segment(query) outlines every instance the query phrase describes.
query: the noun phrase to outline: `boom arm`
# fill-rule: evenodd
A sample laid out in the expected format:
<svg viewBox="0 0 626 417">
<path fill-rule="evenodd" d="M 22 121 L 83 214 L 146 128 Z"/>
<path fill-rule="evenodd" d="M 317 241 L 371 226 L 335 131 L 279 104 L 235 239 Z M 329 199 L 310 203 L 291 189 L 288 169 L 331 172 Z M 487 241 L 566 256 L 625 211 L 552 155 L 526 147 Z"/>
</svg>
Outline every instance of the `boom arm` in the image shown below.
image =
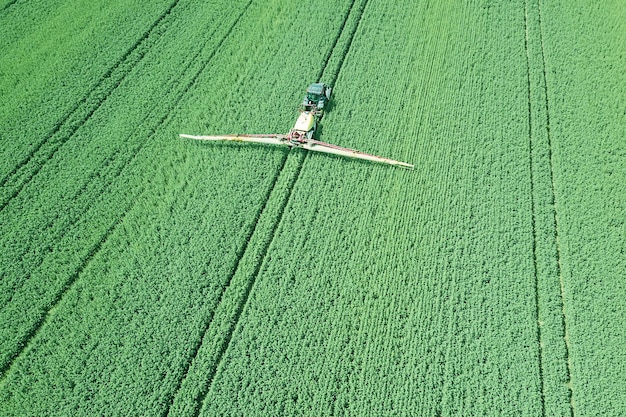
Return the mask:
<svg viewBox="0 0 626 417">
<path fill-rule="evenodd" d="M 301 147 L 313 151 L 338 155 L 358 159 L 366 160 L 410 169 L 414 169 L 414 165 L 379 156 L 368 154 L 357 150 L 346 148 L 331 144 L 311 139 L 312 140 L 306 140 Z"/>
<path fill-rule="evenodd" d="M 366 160 L 395 166 L 410 169 L 414 169 L 413 165 L 387 158 L 368 154 L 357 150 L 346 148 L 312 139 L 308 139 L 290 140 L 289 135 L 275 134 L 259 135 L 255 134 L 233 135 L 203 136 L 197 136 L 184 134 L 180 134 L 180 138 L 185 138 L 197 140 L 218 141 L 230 141 L 258 143 L 301 148 L 316 152 L 332 154 L 350 158 Z"/>
<path fill-rule="evenodd" d="M 261 135 L 250 134 L 238 135 L 229 135 L 207 136 L 197 136 L 184 134 L 180 134 L 180 138 L 185 138 L 197 140 L 218 141 L 229 141 L 246 142 L 290 146 L 289 142 L 286 135 L 275 134 Z"/>
</svg>

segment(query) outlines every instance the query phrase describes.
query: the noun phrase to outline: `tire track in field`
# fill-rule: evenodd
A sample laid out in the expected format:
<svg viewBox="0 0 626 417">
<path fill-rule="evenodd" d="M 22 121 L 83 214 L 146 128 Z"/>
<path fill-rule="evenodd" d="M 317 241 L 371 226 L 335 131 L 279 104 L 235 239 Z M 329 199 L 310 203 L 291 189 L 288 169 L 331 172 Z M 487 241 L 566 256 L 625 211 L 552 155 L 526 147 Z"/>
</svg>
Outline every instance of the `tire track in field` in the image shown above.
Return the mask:
<svg viewBox="0 0 626 417">
<path fill-rule="evenodd" d="M 352 0 L 348 9 L 345 15 L 335 38 L 330 48 L 325 56 L 323 61 L 324 63 L 316 76 L 316 82 L 320 82 L 322 76 L 338 43 L 345 28 L 345 26 L 352 11 L 356 0 Z M 339 67 L 340 68 L 342 64 L 348 49 L 350 45 L 348 45 L 347 49 L 344 50 L 344 55 L 341 60 Z M 328 84 L 333 88 L 337 77 L 335 76 L 333 80 Z M 361 14 L 359 17 L 359 22 L 362 14 L 364 6 L 361 10 Z M 354 35 L 355 29 L 352 33 L 352 38 Z M 349 44 L 353 41 L 351 37 Z M 368 0 L 365 1 L 366 4 Z M 358 22 L 357 25 L 358 28 Z"/>
<path fill-rule="evenodd" d="M 131 199 L 130 204 L 105 232 L 97 243 L 90 250 L 77 269 L 70 276 L 60 291 L 46 308 L 41 317 L 17 344 L 18 348 L 10 357 L 8 361 L 0 366 L 0 382 L 4 379 L 15 360 L 24 353 L 31 341 L 44 325 L 51 310 L 55 308 L 76 281 L 82 272 L 97 254 L 105 243 L 114 232 L 134 205 L 142 196 L 146 190 L 144 189 Z M 175 99 L 173 104 L 167 112 L 149 132 L 145 140 L 138 145 L 132 153 L 131 157 L 118 168 L 113 177 L 106 185 L 110 186 L 124 171 L 129 164 L 136 159 L 142 149 L 149 140 L 170 118 L 182 99 L 196 83 L 199 77 L 214 57 L 221 46 L 231 34 L 247 11 L 254 0 L 249 1 L 207 58 L 201 65 Z M 206 46 L 206 42 L 189 62 L 184 74 L 196 60 Z M 109 163 L 117 158 L 113 156 L 107 159 Z M 80 213 L 72 224 L 74 224 L 80 220 Z"/>
<path fill-rule="evenodd" d="M 262 218 L 272 194 L 281 176 L 288 176 L 286 191 L 277 198 L 281 198 L 277 214 L 271 224 L 267 238 L 261 249 L 252 274 L 245 286 L 243 294 L 238 303 L 228 329 L 208 374 L 208 381 L 201 391 L 195 403 L 192 416 L 197 417 L 201 411 L 201 407 L 212 386 L 219 367 L 225 354 L 229 347 L 233 336 L 265 259 L 281 222 L 286 208 L 291 198 L 293 191 L 303 169 L 308 153 L 301 154 L 293 173 L 283 172 L 290 152 L 288 151 L 269 191 L 268 196 L 255 222 L 246 244 L 238 254 L 236 264 L 221 294 L 217 306 L 221 304 L 225 294 L 240 267 L 241 262 L 257 229 L 257 226 Z M 340 54 L 339 63 L 336 70 L 327 81 L 327 85 L 334 86 L 361 22 L 364 12 L 369 0 L 364 0 L 356 11 L 356 23 L 349 34 L 349 38 Z M 169 415 L 174 400 L 188 374 L 192 364 L 200 349 L 213 320 L 213 315 L 207 322 L 197 344 L 192 351 L 182 378 L 176 389 L 171 395 L 168 406 L 163 415 Z M 330 60 L 334 53 L 348 21 L 353 12 L 356 0 L 352 0 L 344 16 L 343 21 L 334 40 L 324 59 L 323 64 L 316 78 L 318 83 L 328 68 Z"/>
<path fill-rule="evenodd" d="M 75 133 L 103 104 L 107 99 L 120 85 L 126 77 L 148 52 L 153 44 L 155 37 L 162 33 L 162 27 L 166 25 L 169 16 L 181 0 L 174 0 L 143 34 L 98 81 L 88 92 L 85 96 L 74 105 L 69 112 L 58 121 L 44 138 L 31 149 L 28 153 L 0 182 L 0 189 L 7 188 L 14 188 L 6 195 L 2 194 L 0 204 L 0 213 L 16 197 L 49 160 L 53 158 L 58 149 L 72 137 Z"/>
<path fill-rule="evenodd" d="M 129 149 L 119 149 L 115 151 L 105 159 L 103 164 L 88 177 L 83 186 L 78 189 L 70 201 L 77 201 L 82 194 L 87 193 L 94 195 L 101 195 L 111 188 L 112 183 L 120 177 L 127 166 L 131 165 L 148 141 L 168 119 L 183 97 L 187 94 L 203 71 L 232 31 L 252 2 L 250 1 L 236 20 L 206 60 L 194 74 L 191 80 L 187 83 L 182 91 L 174 100 L 173 104 L 164 116 L 160 117 L 155 125 L 145 134 L 146 140 Z M 43 246 L 42 254 L 48 252 L 53 246 L 56 240 L 61 238 L 66 230 L 76 224 L 84 213 L 89 207 L 85 203 L 77 209 L 65 224 L 57 227 L 60 231 Z M 194 62 L 196 62 L 209 41 L 207 36 L 207 41 L 188 62 L 181 74 L 185 74 Z M 30 250 L 27 246 L 21 254 L 20 258 Z M 52 220 L 45 229 L 51 228 L 53 224 Z M 45 259 L 41 259 L 39 265 L 33 265 L 37 268 Z M 113 163 L 118 163 L 113 168 L 109 168 Z M 18 291 L 21 285 L 19 285 L 14 292 Z M 6 305 L 12 300 L 12 295 Z M 96 179 L 100 181 L 91 182 Z"/>
<path fill-rule="evenodd" d="M 0 8 L 0 13 L 3 13 L 12 6 L 16 3 L 17 3 L 18 0 L 12 0 L 10 1 Z"/>
<path fill-rule="evenodd" d="M 540 384 L 540 393 L 541 415 L 546 416 L 545 397 L 545 387 L 543 371 L 543 355 L 542 330 L 540 322 L 539 282 L 538 261 L 537 241 L 536 212 L 534 167 L 532 146 L 533 142 L 532 113 L 531 103 L 532 99 L 531 88 L 531 73 L 529 43 L 529 35 L 528 0 L 526 0 L 524 6 L 524 27 L 525 31 L 524 42 L 524 46 L 526 54 L 527 74 L 528 128 L 528 137 L 530 185 L 531 205 L 532 248 L 533 258 L 534 286 L 536 331 L 538 363 L 538 369 Z"/>
<path fill-rule="evenodd" d="M 45 311 L 18 343 L 19 348 L 0 369 L 0 383 L 4 378 L 14 362 L 20 355 L 26 351 L 32 340 L 50 317 L 50 312 L 54 309 L 76 281 L 94 257 L 101 249 L 104 244 L 122 222 L 135 204 L 137 200 L 133 200 L 124 212 L 122 216 L 114 221 L 107 229 L 105 233 L 97 243 L 91 247 L 87 254 L 82 260 L 79 266 L 70 276 L 61 289 L 50 303 L 44 309 Z"/>
<path fill-rule="evenodd" d="M 236 258 L 237 260 L 232 269 L 226 285 L 222 289 L 216 305 L 220 305 L 229 286 L 238 269 L 240 260 L 242 259 L 257 228 L 256 227 L 266 210 L 267 205 L 269 201 L 287 161 L 290 151 L 286 151 L 282 159 L 280 165 L 265 195 L 264 201 L 261 207 L 256 214 L 249 230 L 246 234 L 246 242 L 237 253 Z M 167 399 L 167 406 L 163 411 L 162 416 L 168 416 L 175 398 L 183 383 L 188 373 L 194 358 L 197 356 L 202 344 L 205 335 L 212 322 L 215 315 L 215 309 L 208 318 L 201 335 L 197 340 L 188 358 L 186 368 L 182 378 L 180 378 L 176 387 L 171 393 Z M 230 334 L 224 341 L 221 351 L 221 356 L 226 349 L 228 342 L 237 322 L 233 322 L 230 329 Z M 251 281 L 246 289 L 246 299 L 253 285 Z M 211 369 L 210 376 L 212 380 L 216 367 Z M 261 266 L 261 262 L 259 262 L 255 271 L 255 276 Z M 237 311 L 237 317 L 242 313 L 238 311 L 244 307 L 240 305 Z M 195 415 L 199 414 L 200 408 L 196 407 Z M 264 257 L 267 250 L 267 247 L 263 256 Z M 196 404 L 199 406 L 201 402 Z"/>
<path fill-rule="evenodd" d="M 545 90 L 544 101 L 546 120 L 546 132 L 548 143 L 548 151 L 549 169 L 551 188 L 551 193 L 550 197 L 552 209 L 552 216 L 554 231 L 554 237 L 556 248 L 557 266 L 560 288 L 561 314 L 565 346 L 565 357 L 567 369 L 567 383 L 571 416 L 575 416 L 574 409 L 574 403 L 572 381 L 572 375 L 570 351 L 567 322 L 567 314 L 562 266 L 562 259 L 559 236 L 558 218 L 556 196 L 556 188 L 554 178 L 554 166 L 553 147 L 551 138 L 550 119 L 548 92 L 548 86 L 546 72 L 546 63 L 542 20 L 541 5 L 541 0 L 537 0 L 538 19 L 539 27 L 539 36 L 541 49 L 541 62 L 543 81 Z"/>
</svg>

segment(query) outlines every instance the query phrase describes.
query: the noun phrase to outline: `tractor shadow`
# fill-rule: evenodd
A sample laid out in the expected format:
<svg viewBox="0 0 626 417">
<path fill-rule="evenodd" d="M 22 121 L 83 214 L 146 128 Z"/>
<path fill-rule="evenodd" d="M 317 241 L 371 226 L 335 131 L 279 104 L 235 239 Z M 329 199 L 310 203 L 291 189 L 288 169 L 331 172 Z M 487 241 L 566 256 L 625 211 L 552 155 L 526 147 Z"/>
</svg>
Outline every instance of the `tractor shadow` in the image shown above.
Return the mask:
<svg viewBox="0 0 626 417">
<path fill-rule="evenodd" d="M 328 114 L 332 112 L 335 106 L 335 102 L 336 101 L 332 100 L 324 107 L 324 114 L 321 120 L 317 123 L 316 127 L 316 131 L 314 137 L 316 139 L 322 141 L 325 121 L 327 120 Z"/>
<path fill-rule="evenodd" d="M 336 103 L 334 98 L 330 98 L 332 99 L 326 103 L 324 107 L 324 116 L 329 113 L 332 112 L 335 107 Z"/>
<path fill-rule="evenodd" d="M 316 126 L 315 133 L 313 137 L 317 140 L 322 141 L 323 137 L 323 129 L 324 131 L 323 118 Z"/>
</svg>

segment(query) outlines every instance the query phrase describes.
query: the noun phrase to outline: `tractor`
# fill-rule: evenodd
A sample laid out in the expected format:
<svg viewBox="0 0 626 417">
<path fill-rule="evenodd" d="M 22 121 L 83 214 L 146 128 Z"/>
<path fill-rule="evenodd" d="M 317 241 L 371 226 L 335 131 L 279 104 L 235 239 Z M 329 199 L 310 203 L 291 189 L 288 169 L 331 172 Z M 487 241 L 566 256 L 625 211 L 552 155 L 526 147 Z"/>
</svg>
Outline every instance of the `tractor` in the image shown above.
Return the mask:
<svg viewBox="0 0 626 417">
<path fill-rule="evenodd" d="M 313 83 L 308 88 L 301 107 L 302 111 L 310 112 L 318 115 L 319 119 L 323 116 L 324 110 L 330 100 L 332 89 L 324 83 Z"/>
</svg>

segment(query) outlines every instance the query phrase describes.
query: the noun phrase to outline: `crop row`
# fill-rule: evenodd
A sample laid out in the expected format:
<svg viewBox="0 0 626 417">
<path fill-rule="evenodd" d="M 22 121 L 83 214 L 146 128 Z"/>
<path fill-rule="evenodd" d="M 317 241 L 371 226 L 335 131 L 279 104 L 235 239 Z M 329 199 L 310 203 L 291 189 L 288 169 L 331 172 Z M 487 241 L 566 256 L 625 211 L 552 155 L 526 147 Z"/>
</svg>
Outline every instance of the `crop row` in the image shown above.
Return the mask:
<svg viewBox="0 0 626 417">
<path fill-rule="evenodd" d="M 0 225 L 2 277 L 1 288 L 3 308 L 0 323 L 3 330 L 1 368 L 22 348 L 23 343 L 39 325 L 47 310 L 77 275 L 106 236 L 146 187 L 146 172 L 129 172 L 126 168 L 163 122 L 208 60 L 236 17 L 224 8 L 221 15 L 214 13 L 219 36 L 205 43 L 182 43 L 190 49 L 181 46 L 181 40 L 189 38 L 190 33 L 202 41 L 204 32 L 211 22 L 190 19 L 198 12 L 197 4 L 191 3 L 185 8 L 179 7 L 177 17 L 193 32 L 183 32 L 175 25 L 170 26 L 170 36 L 179 35 L 155 47 L 83 126 L 79 128 L 3 211 Z M 162 66 L 160 59 L 168 59 L 170 67 Z"/>
<path fill-rule="evenodd" d="M 558 247 L 560 298 L 565 329 L 563 336 L 567 345 L 567 383 L 571 393 L 571 414 L 583 416 L 621 416 L 626 414 L 626 388 L 622 381 L 626 366 L 626 331 L 626 287 L 623 280 L 626 267 L 626 163 L 626 116 L 626 77 L 623 70 L 626 39 L 626 9 L 618 3 L 552 2 L 540 1 L 539 5 L 545 62 L 547 97 L 544 103 L 548 110 L 548 133 L 552 149 L 550 156 L 553 170 L 553 204 L 556 211 L 555 236 Z"/>
<path fill-rule="evenodd" d="M 300 177 L 307 154 L 299 149 L 288 154 L 271 193 L 256 223 L 254 232 L 248 240 L 245 251 L 242 255 L 218 306 L 214 319 L 207 328 L 188 372 L 174 401 L 172 409 L 174 413 L 183 413 L 187 415 L 197 415 L 220 367 L 224 354 L 228 351 L 233 334 L 253 288 L 263 261 L 271 255 L 269 248 L 274 240 L 277 226 L 281 220 L 296 183 Z M 342 23 L 337 31 L 335 39 L 327 50 L 325 58 L 321 61 L 317 77 L 327 83 L 333 84 L 349 49 L 361 19 L 366 1 L 353 1 L 346 5 Z"/>
<path fill-rule="evenodd" d="M 0 83 L 1 161 L 0 218 L 0 415 L 214 415 L 249 414 L 278 415 L 362 414 L 385 415 L 624 415 L 624 323 L 624 189 L 624 76 L 621 70 L 625 13 L 610 3 L 594 5 L 528 0 L 514 8 L 506 1 L 459 3 L 368 0 L 329 0 L 302 4 L 289 1 L 159 1 L 148 6 L 119 1 L 96 7 L 82 0 L 0 1 Z M 318 78 L 335 84 L 332 110 L 323 119 L 320 139 L 416 164 L 413 172 L 325 155 L 243 144 L 211 144 L 179 140 L 177 133 L 283 133 L 290 128 L 305 85 Z"/>
<path fill-rule="evenodd" d="M 95 8 L 89 1 L 34 0 L 17 4 L 0 17 L 0 95 L 4 98 L 0 104 L 0 123 L 3 127 L 0 136 L 0 177 L 2 183 L 1 202 L 3 206 L 12 189 L 25 181 L 14 171 L 38 153 L 40 148 L 48 141 L 56 142 L 63 139 L 54 137 L 65 134 L 62 127 L 70 128 L 81 119 L 81 115 L 93 108 L 92 102 L 102 101 L 107 84 L 114 85 L 129 69 L 123 65 L 141 38 L 149 34 L 154 23 L 160 21 L 171 4 L 171 0 L 162 0 L 145 5 L 140 2 L 111 2 Z"/>
<path fill-rule="evenodd" d="M 335 108 L 324 117 L 323 140 L 415 163 L 414 173 L 321 155 L 308 155 L 229 346 L 208 393 L 201 415 L 253 414 L 290 415 L 374 414 L 380 415 L 539 415 L 542 407 L 536 315 L 528 125 L 526 56 L 524 48 L 524 8 L 512 9 L 503 2 L 476 4 L 421 4 L 370 0 L 335 86 Z"/>
<path fill-rule="evenodd" d="M 3 312 L 4 352 L 10 352 L 35 323 L 43 323 L 6 373 L 0 387 L 2 413 L 37 413 L 60 409 L 73 414 L 91 414 L 96 411 L 114 414 L 165 413 L 194 355 L 194 347 L 211 321 L 217 303 L 234 270 L 287 150 L 242 146 L 215 146 L 181 141 L 175 134 L 183 132 L 230 131 L 285 132 L 295 117 L 294 108 L 307 81 L 314 77 L 319 68 L 301 66 L 309 56 L 319 62 L 331 46 L 344 14 L 323 20 L 335 3 L 303 7 L 280 0 L 271 5 L 254 4 L 221 5 L 220 15 L 208 5 L 189 4 L 189 9 L 179 8 L 178 20 L 107 100 L 3 211 L 3 226 L 12 238 L 2 241 L 13 253 L 4 254 L 7 264 L 28 272 L 31 278 L 22 282 L 20 271 L 5 271 L 16 284 L 8 307 Z M 312 31 L 304 24 L 317 15 L 321 23 Z M 50 234 L 32 235 L 49 221 Z M 207 28 L 219 30 L 207 38 Z"/>
</svg>

